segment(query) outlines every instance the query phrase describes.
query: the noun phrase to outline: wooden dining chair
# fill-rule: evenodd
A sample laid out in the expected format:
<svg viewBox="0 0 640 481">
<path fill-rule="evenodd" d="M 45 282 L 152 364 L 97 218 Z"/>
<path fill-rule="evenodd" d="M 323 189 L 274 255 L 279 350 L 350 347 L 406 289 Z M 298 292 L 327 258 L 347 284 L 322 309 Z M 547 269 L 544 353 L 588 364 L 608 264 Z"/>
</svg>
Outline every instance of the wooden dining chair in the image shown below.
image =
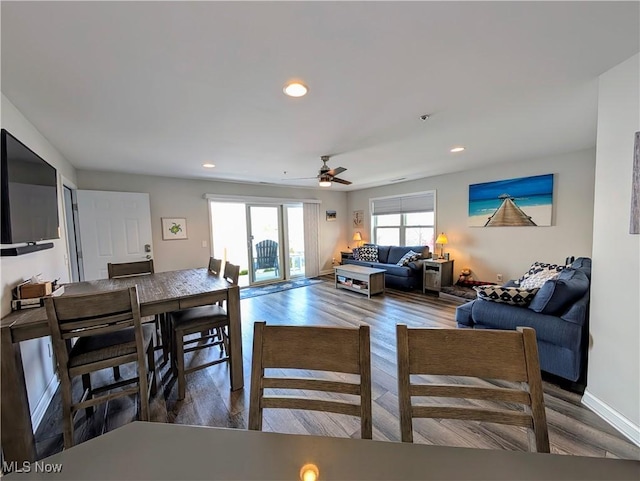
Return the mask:
<svg viewBox="0 0 640 481">
<path fill-rule="evenodd" d="M 249 429 L 262 430 L 264 409 L 274 408 L 297 409 L 329 412 L 357 416 L 361 418 L 361 438 L 372 439 L 372 418 L 370 340 L 369 326 L 364 325 L 357 328 L 320 327 L 306 326 L 269 326 L 264 322 L 255 322 L 254 327 L 253 352 L 249 417 Z M 333 381 L 310 377 L 274 377 L 265 375 L 265 369 L 297 369 L 359 375 L 359 382 Z M 300 397 L 295 391 L 291 396 L 265 395 L 265 389 L 322 391 L 341 395 L 346 394 L 360 397 L 357 402 Z"/>
<path fill-rule="evenodd" d="M 68 448 L 74 445 L 73 417 L 78 410 L 85 409 L 88 416 L 93 413 L 93 406 L 122 396 L 137 395 L 140 403 L 139 418 L 144 421 L 149 420 L 149 396 L 156 394 L 156 382 L 153 337 L 153 325 L 141 324 L 139 301 L 136 286 L 125 289 L 73 296 L 45 297 L 45 304 L 61 386 L 64 430 L 64 447 Z M 103 369 L 119 366 L 128 363 L 136 363 L 138 376 L 93 388 L 90 374 Z M 82 376 L 83 394 L 79 401 L 73 401 L 72 378 Z M 71 348 L 72 338 L 79 338 Z M 125 389 L 121 388 L 130 384 L 136 385 Z"/>
<path fill-rule="evenodd" d="M 213 257 L 210 257 L 208 268 L 209 272 L 219 276 L 221 273 L 222 261 L 221 259 L 217 259 Z"/>
<path fill-rule="evenodd" d="M 107 263 L 108 277 L 109 279 L 116 278 L 154 273 L 154 266 L 153 259 L 147 259 L 149 260 L 123 263 Z"/>
<path fill-rule="evenodd" d="M 409 328 L 405 325 L 397 325 L 398 387 L 402 442 L 413 442 L 413 418 L 442 418 L 506 424 L 527 428 L 530 451 L 548 453 L 550 450 L 535 332 L 532 328 L 518 327 L 517 331 L 491 330 Z M 489 383 L 485 385 L 466 385 L 452 377 L 450 382 L 412 382 L 411 375 L 458 376 L 462 376 L 507 381 L 509 387 L 502 387 Z M 432 397 L 474 400 L 470 405 L 458 404 L 413 404 L 412 397 Z M 521 409 L 514 409 L 513 404 L 521 405 Z"/>
<path fill-rule="evenodd" d="M 174 372 L 177 371 L 178 383 L 178 399 L 184 399 L 186 392 L 186 374 L 218 364 L 230 361 L 229 348 L 229 317 L 223 302 L 217 302 L 211 305 L 194 307 L 170 313 L 169 317 L 173 332 L 172 345 L 172 360 Z M 221 347 L 219 359 L 195 366 L 185 367 L 185 354 L 215 346 Z M 231 285 L 238 285 L 240 267 L 226 261 L 224 269 L 223 278 Z"/>
<path fill-rule="evenodd" d="M 152 258 L 147 260 L 122 263 L 107 263 L 108 279 L 128 277 L 133 277 L 141 275 L 154 274 L 154 264 Z M 154 320 L 156 328 L 156 349 L 161 349 L 163 353 L 163 361 L 167 363 L 170 351 L 169 342 L 169 336 L 166 325 L 165 315 L 156 315 Z M 120 378 L 119 366 L 113 369 L 114 376 L 117 380 Z"/>
</svg>

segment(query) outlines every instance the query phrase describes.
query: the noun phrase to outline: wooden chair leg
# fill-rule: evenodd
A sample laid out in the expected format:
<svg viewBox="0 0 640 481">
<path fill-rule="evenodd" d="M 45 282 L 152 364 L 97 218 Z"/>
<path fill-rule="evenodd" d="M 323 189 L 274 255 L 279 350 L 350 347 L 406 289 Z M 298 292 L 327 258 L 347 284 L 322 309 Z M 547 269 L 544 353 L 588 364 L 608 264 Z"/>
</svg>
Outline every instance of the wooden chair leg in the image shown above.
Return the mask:
<svg viewBox="0 0 640 481">
<path fill-rule="evenodd" d="M 148 372 L 150 372 L 152 376 L 150 389 L 151 395 L 155 396 L 157 392 L 157 378 L 155 362 L 155 352 L 153 343 L 150 344 L 147 350 L 147 354 Z"/>
<path fill-rule="evenodd" d="M 186 393 L 186 389 L 184 357 L 184 350 L 183 333 L 179 330 L 175 330 L 175 334 L 174 339 L 176 346 L 175 353 L 176 351 L 176 359 L 178 375 L 178 399 L 181 400 L 185 398 Z"/>
<path fill-rule="evenodd" d="M 92 388 L 91 384 L 90 373 L 82 374 L 82 382 L 84 391 L 88 391 L 87 398 L 89 400 L 92 396 Z M 85 416 L 88 417 L 92 416 L 94 412 L 93 406 L 88 406 L 90 407 L 85 408 Z"/>
<path fill-rule="evenodd" d="M 72 404 L 71 383 L 67 376 L 61 376 L 61 384 L 63 412 L 63 434 L 64 448 L 66 449 L 71 448 L 74 444 L 74 434 L 73 417 Z"/>
<path fill-rule="evenodd" d="M 138 382 L 140 405 L 139 417 L 141 421 L 149 421 L 149 402 L 148 379 L 146 361 L 143 356 L 138 356 Z"/>
</svg>

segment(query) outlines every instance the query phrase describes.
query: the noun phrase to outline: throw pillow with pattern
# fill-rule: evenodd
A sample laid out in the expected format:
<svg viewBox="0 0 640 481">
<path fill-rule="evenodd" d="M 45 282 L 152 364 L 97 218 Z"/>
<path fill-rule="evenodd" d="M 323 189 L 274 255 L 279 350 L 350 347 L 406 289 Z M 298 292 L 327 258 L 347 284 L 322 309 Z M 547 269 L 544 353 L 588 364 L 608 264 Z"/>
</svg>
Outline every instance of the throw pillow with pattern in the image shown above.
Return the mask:
<svg viewBox="0 0 640 481">
<path fill-rule="evenodd" d="M 422 257 L 421 253 L 414 252 L 413 250 L 409 250 L 396 264 L 396 265 L 401 266 L 407 266 L 409 263 L 419 259 Z"/>
<path fill-rule="evenodd" d="M 530 289 L 533 288 L 540 288 L 549 280 L 554 279 L 558 277 L 561 271 L 555 270 L 548 270 L 540 271 L 530 276 L 525 278 L 520 284 L 520 288 Z"/>
<path fill-rule="evenodd" d="M 356 260 L 360 260 L 359 254 L 360 248 L 353 248 L 352 252 L 353 254 L 353 259 Z"/>
<path fill-rule="evenodd" d="M 494 285 L 486 285 L 484 286 L 478 286 L 474 287 L 477 293 L 478 299 L 517 306 L 526 307 L 533 299 L 539 288 L 527 289 L 512 287 L 502 287 Z"/>
<path fill-rule="evenodd" d="M 566 266 L 555 264 L 546 263 L 540 262 L 534 262 L 526 273 L 515 282 L 518 284 L 522 283 L 526 278 L 543 271 L 549 270 L 559 272 L 563 270 Z"/>
<path fill-rule="evenodd" d="M 378 262 L 378 250 L 377 246 L 364 246 L 359 248 L 358 257 L 359 255 L 359 260 L 363 261 L 374 262 Z"/>
</svg>

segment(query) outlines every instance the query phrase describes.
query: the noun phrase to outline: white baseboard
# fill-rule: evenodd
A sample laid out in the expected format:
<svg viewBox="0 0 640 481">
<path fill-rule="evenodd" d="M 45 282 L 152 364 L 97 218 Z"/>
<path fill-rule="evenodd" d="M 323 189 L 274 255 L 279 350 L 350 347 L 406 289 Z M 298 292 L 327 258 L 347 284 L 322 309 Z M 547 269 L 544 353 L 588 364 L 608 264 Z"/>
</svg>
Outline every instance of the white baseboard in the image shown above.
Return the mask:
<svg viewBox="0 0 640 481">
<path fill-rule="evenodd" d="M 53 377 L 47 386 L 42 396 L 38 402 L 35 409 L 31 415 L 32 424 L 34 432 L 38 429 L 39 425 L 43 419 L 47 409 L 58 387 L 59 383 L 58 376 L 54 373 Z"/>
<path fill-rule="evenodd" d="M 586 389 L 581 402 L 611 425 L 636 445 L 640 447 L 640 426 L 636 425 L 616 410 L 593 395 Z"/>
</svg>

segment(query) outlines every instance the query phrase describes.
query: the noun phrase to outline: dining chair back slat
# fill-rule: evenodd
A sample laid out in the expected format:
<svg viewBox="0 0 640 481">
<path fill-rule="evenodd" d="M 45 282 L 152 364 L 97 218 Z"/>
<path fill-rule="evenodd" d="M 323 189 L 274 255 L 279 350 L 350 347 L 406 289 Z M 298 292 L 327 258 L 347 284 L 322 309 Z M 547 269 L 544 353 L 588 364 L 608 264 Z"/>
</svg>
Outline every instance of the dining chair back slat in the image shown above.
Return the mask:
<svg viewBox="0 0 640 481">
<path fill-rule="evenodd" d="M 213 257 L 210 257 L 208 268 L 209 272 L 210 272 L 218 276 L 221 274 L 222 261 L 221 259 L 217 259 Z"/>
</svg>

